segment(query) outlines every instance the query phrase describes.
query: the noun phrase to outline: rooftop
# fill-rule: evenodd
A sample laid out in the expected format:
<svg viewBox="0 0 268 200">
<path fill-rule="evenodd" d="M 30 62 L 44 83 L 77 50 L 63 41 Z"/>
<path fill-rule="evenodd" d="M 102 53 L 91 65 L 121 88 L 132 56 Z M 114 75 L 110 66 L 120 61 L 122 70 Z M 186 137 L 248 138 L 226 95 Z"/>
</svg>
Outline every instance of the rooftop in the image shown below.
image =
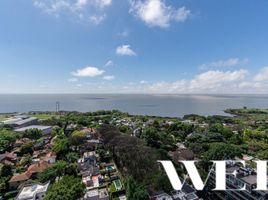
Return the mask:
<svg viewBox="0 0 268 200">
<path fill-rule="evenodd" d="M 46 130 L 51 128 L 51 126 L 47 126 L 37 125 L 32 125 L 30 126 L 29 126 L 21 128 L 14 130 L 17 132 L 21 132 L 31 129 L 35 129 L 42 130 L 40 131 Z"/>
<path fill-rule="evenodd" d="M 28 200 L 35 199 L 36 195 L 40 193 L 45 193 L 48 189 L 49 183 L 47 183 L 43 185 L 39 184 L 35 184 L 23 187 L 21 191 L 19 193 L 16 198 L 16 200 Z"/>
</svg>

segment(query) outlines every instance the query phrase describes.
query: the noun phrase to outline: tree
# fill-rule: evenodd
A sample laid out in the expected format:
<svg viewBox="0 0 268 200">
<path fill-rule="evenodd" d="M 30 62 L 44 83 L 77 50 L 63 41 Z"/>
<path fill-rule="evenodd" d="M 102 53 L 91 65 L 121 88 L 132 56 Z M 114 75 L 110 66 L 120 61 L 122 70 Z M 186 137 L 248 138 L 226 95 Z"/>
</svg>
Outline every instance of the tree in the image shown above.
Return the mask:
<svg viewBox="0 0 268 200">
<path fill-rule="evenodd" d="M 4 153 L 5 151 L 9 151 L 11 148 L 13 143 L 16 141 L 17 137 L 16 133 L 15 133 L 12 131 L 8 129 L 0 129 L 0 153 Z"/>
<path fill-rule="evenodd" d="M 82 131 L 75 131 L 71 134 L 70 139 L 70 141 L 72 144 L 77 146 L 83 144 L 85 142 L 86 138 L 86 133 Z"/>
<path fill-rule="evenodd" d="M 61 177 L 67 175 L 76 175 L 77 173 L 77 168 L 75 164 L 71 163 L 71 164 L 61 160 L 61 161 L 56 162 L 54 166 L 46 169 L 43 172 L 39 173 L 38 177 L 39 181 L 44 183 L 50 181 L 54 182 L 53 181 L 57 178 L 55 177 Z"/>
<path fill-rule="evenodd" d="M 69 163 L 73 163 L 77 162 L 78 158 L 79 160 L 79 155 L 78 154 L 74 152 L 71 152 L 66 155 L 66 159 Z"/>
<path fill-rule="evenodd" d="M 48 191 L 46 197 L 45 195 L 45 200 L 76 200 L 80 198 L 84 195 L 85 189 L 85 185 L 81 182 L 81 178 L 76 178 L 72 176 L 65 176 L 59 181 L 58 182 L 53 184 Z"/>
<path fill-rule="evenodd" d="M 130 200 L 147 200 L 149 197 L 149 195 L 147 191 L 144 186 L 140 185 L 136 182 L 132 176 L 131 176 L 127 179 L 126 183 L 127 199 Z"/>
<path fill-rule="evenodd" d="M 25 143 L 20 147 L 19 153 L 18 151 L 19 156 L 24 156 L 22 155 L 28 154 L 32 155 L 33 153 L 33 144 L 34 146 L 33 142 L 30 141 Z"/>
<path fill-rule="evenodd" d="M 12 174 L 12 169 L 10 165 L 8 165 L 0 164 L 0 177 L 10 177 Z"/>
<path fill-rule="evenodd" d="M 209 149 L 204 155 L 204 159 L 205 161 L 216 160 L 226 160 L 235 158 L 236 156 L 240 157 L 242 153 L 239 147 L 235 145 L 230 144 L 218 143 L 214 143 L 213 145 L 212 143 Z"/>
<path fill-rule="evenodd" d="M 53 145 L 53 152 L 55 152 L 59 158 L 65 157 L 65 155 L 69 152 L 69 148 L 70 144 L 68 138 L 65 137 L 67 136 L 62 135 L 64 136 L 57 136 Z"/>
<path fill-rule="evenodd" d="M 34 140 L 37 140 L 42 137 L 42 131 L 36 128 L 32 128 L 34 129 L 28 129 L 24 131 L 23 136 L 24 137 Z"/>
<path fill-rule="evenodd" d="M 30 154 L 26 154 L 28 155 L 23 156 L 19 162 L 19 164 L 18 165 L 22 167 L 23 167 L 31 163 L 32 159 L 31 155 Z"/>
</svg>

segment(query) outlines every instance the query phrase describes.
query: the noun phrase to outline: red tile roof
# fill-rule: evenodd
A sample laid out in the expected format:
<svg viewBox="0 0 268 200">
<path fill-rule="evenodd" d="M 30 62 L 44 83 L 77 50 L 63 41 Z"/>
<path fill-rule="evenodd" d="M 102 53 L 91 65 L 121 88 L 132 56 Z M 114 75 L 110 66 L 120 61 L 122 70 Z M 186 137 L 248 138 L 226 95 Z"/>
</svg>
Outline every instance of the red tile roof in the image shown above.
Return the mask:
<svg viewBox="0 0 268 200">
<path fill-rule="evenodd" d="M 14 175 L 10 180 L 9 182 L 11 183 L 14 182 L 19 182 L 29 180 L 31 176 L 31 173 L 25 172 L 17 175 Z"/>
<path fill-rule="evenodd" d="M 52 166 L 53 165 L 45 161 L 40 161 L 39 163 L 33 164 L 29 166 L 27 172 L 34 173 L 41 172 L 48 168 Z"/>
</svg>

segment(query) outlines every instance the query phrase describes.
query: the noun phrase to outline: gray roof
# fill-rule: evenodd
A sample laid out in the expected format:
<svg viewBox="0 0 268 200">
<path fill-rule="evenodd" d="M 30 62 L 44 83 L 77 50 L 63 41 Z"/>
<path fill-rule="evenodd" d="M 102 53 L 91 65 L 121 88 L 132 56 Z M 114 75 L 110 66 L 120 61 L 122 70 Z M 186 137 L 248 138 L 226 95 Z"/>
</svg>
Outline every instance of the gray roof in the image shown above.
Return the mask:
<svg viewBox="0 0 268 200">
<path fill-rule="evenodd" d="M 14 130 L 17 132 L 21 132 L 25 131 L 29 129 L 37 129 L 42 131 L 52 128 L 51 126 L 46 126 L 36 125 L 33 125 L 29 126 L 21 128 Z"/>
</svg>

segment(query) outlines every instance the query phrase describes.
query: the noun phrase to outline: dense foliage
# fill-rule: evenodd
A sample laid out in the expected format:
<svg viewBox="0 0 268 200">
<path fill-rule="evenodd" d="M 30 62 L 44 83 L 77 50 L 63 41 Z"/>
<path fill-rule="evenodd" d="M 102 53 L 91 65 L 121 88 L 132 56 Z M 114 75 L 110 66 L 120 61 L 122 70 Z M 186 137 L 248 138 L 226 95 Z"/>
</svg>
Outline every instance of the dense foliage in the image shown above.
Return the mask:
<svg viewBox="0 0 268 200">
<path fill-rule="evenodd" d="M 84 193 L 85 187 L 85 185 L 81 182 L 81 178 L 77 177 L 69 176 L 64 176 L 62 179 L 52 185 L 49 189 L 45 197 L 45 200 L 76 200 L 82 197 Z"/>
</svg>

